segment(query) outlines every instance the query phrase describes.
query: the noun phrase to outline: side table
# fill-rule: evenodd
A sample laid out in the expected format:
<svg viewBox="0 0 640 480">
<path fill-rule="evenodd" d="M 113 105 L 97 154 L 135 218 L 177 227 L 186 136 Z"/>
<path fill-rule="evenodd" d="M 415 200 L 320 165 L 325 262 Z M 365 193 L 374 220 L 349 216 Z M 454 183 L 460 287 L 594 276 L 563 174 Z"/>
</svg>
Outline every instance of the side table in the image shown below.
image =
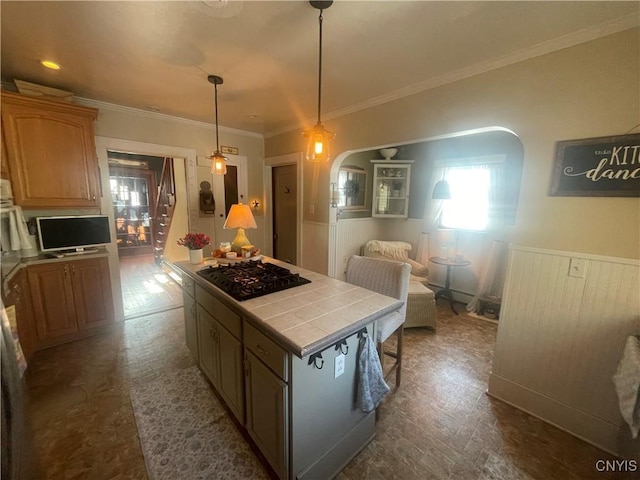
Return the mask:
<svg viewBox="0 0 640 480">
<path fill-rule="evenodd" d="M 429 261 L 435 264 L 442 265 L 447 267 L 446 276 L 445 288 L 438 291 L 435 296 L 436 301 L 440 298 L 445 298 L 449 300 L 450 306 L 453 312 L 458 315 L 453 302 L 453 293 L 450 288 L 451 272 L 452 267 L 462 267 L 471 265 L 471 262 L 467 260 L 462 260 L 448 259 L 437 257 L 430 257 Z"/>
</svg>

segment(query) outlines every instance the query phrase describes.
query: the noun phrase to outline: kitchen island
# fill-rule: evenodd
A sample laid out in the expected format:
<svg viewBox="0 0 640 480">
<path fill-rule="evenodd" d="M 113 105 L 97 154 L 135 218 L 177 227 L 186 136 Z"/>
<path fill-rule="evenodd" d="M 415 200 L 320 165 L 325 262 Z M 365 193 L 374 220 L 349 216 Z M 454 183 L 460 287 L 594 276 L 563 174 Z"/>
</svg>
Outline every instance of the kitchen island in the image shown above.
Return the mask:
<svg viewBox="0 0 640 480">
<path fill-rule="evenodd" d="M 182 262 L 175 263 L 183 278 L 186 341 L 199 366 L 234 416 L 263 454 L 280 479 L 304 479 L 333 478 L 375 435 L 375 414 L 362 412 L 356 405 L 357 361 L 359 338 L 364 331 L 373 336 L 377 319 L 401 307 L 401 301 L 332 278 L 263 256 L 262 262 L 276 264 L 302 276 L 310 283 L 242 301 L 238 301 L 199 275 L 197 270 L 210 267 Z"/>
</svg>

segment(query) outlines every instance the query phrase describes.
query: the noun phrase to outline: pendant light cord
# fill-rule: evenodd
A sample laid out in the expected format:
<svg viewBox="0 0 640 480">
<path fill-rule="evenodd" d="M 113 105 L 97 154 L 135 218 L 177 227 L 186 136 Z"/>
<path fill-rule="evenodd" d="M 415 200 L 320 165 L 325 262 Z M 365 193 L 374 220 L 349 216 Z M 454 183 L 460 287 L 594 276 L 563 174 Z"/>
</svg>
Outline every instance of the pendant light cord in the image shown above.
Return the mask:
<svg viewBox="0 0 640 480">
<path fill-rule="evenodd" d="M 219 148 L 219 144 L 218 123 L 218 108 L 217 87 L 217 83 L 214 84 L 215 100 L 215 104 L 216 132 L 216 153 L 219 153 L 220 149 Z"/>
<path fill-rule="evenodd" d="M 317 124 L 321 124 L 321 93 L 322 71 L 322 26 L 323 20 L 322 9 L 320 9 L 319 20 L 319 65 L 318 70 L 319 74 L 318 85 L 318 115 Z"/>
</svg>

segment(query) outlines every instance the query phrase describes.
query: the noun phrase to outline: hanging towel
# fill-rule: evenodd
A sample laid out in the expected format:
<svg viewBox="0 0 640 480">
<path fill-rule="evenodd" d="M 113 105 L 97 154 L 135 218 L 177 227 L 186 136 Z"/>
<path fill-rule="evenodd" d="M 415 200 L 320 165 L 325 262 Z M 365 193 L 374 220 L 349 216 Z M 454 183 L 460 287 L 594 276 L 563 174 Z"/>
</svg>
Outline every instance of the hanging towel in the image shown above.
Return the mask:
<svg viewBox="0 0 640 480">
<path fill-rule="evenodd" d="M 362 335 L 359 340 L 358 363 L 358 382 L 356 406 L 365 412 L 371 412 L 377 407 L 384 397 L 390 391 L 390 387 L 385 382 L 379 358 L 373 341 L 369 335 Z"/>
<path fill-rule="evenodd" d="M 617 371 L 612 377 L 619 400 L 619 407 L 623 418 L 629 425 L 633 439 L 637 438 L 640 430 L 640 340 L 637 336 L 629 336 L 626 341 L 622 356 L 618 365 Z"/>
<path fill-rule="evenodd" d="M 11 250 L 15 251 L 23 249 L 28 249 L 32 248 L 29 232 L 20 206 L 13 206 L 8 208 L 9 224 L 9 245 Z"/>
</svg>

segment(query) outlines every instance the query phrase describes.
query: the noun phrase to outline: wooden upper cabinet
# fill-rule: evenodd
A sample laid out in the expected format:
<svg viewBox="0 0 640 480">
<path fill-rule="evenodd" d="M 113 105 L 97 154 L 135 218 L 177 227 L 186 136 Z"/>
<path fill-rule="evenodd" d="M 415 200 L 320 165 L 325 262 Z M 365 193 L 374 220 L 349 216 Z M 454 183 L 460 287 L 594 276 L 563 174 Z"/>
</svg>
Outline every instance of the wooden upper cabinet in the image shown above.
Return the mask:
<svg viewBox="0 0 640 480">
<path fill-rule="evenodd" d="M 2 91 L 1 115 L 4 145 L 7 155 L 7 161 L 14 197 L 14 203 L 25 208 L 69 208 L 100 207 L 100 178 L 94 138 L 93 123 L 97 116 L 97 109 L 21 95 Z"/>
</svg>

